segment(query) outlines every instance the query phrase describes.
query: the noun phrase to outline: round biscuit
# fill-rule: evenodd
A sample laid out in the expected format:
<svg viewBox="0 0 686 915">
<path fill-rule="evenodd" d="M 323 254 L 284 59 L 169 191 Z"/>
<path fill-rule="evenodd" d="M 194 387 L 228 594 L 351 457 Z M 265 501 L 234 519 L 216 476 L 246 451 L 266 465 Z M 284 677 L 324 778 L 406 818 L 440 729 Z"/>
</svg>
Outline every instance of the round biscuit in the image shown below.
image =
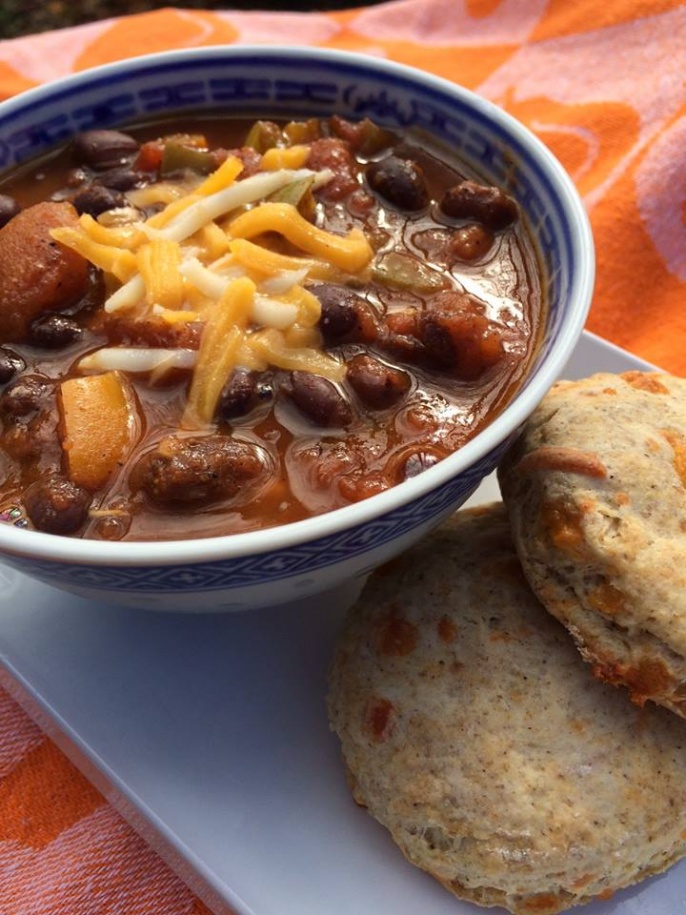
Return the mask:
<svg viewBox="0 0 686 915">
<path fill-rule="evenodd" d="M 532 588 L 548 610 L 568 628 L 598 678 L 627 687 L 638 705 L 650 699 L 686 718 L 686 380 L 664 374 L 629 372 L 620 375 L 598 374 L 584 380 L 558 383 L 531 417 L 518 441 L 501 462 L 499 478 L 520 559 Z"/>
<path fill-rule="evenodd" d="M 666 868 L 686 852 L 686 724 L 668 712 L 653 706 L 638 709 L 623 692 L 594 679 L 563 627 L 541 606 L 526 583 L 514 549 L 504 506 L 461 512 L 394 563 L 373 573 L 340 634 L 331 670 L 328 703 L 331 726 L 338 735 L 353 795 L 388 831 L 407 858 L 461 898 L 487 906 L 500 905 L 519 915 L 550 915 L 622 888 Z"/>
</svg>

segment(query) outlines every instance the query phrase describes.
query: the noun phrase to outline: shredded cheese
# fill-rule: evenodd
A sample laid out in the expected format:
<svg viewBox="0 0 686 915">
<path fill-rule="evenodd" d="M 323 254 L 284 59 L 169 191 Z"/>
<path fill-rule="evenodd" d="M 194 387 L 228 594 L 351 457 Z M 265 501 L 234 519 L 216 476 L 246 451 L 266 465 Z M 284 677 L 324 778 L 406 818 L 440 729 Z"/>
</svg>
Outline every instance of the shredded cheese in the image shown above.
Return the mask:
<svg viewBox="0 0 686 915">
<path fill-rule="evenodd" d="M 288 168 L 293 169 L 297 169 L 304 166 L 309 156 L 309 147 L 301 145 L 296 145 L 288 148 L 275 147 L 267 150 L 262 156 L 260 163 L 260 170 L 272 170 Z"/>
<path fill-rule="evenodd" d="M 159 305 L 166 309 L 180 309 L 184 300 L 184 289 L 183 278 L 179 270 L 181 253 L 178 245 L 165 239 L 154 239 L 140 247 L 137 253 L 137 262 L 139 271 L 145 286 L 146 303 L 151 307 Z"/>
<path fill-rule="evenodd" d="M 134 250 L 147 239 L 137 223 L 131 222 L 124 225 L 112 226 L 106 226 L 94 219 L 90 214 L 84 213 L 79 217 L 79 224 L 84 233 L 96 243 L 123 249 Z"/>
<path fill-rule="evenodd" d="M 105 347 L 88 354 L 79 361 L 78 366 L 81 371 L 88 372 L 126 371 L 136 373 L 155 371 L 163 365 L 168 368 L 173 367 L 184 369 L 192 368 L 197 360 L 197 354 L 194 350 L 139 347 L 125 347 Z"/>
<path fill-rule="evenodd" d="M 235 238 L 251 238 L 266 232 L 277 232 L 299 248 L 351 273 L 356 273 L 368 265 L 372 258 L 373 251 L 363 232 L 358 228 L 351 229 L 347 236 L 339 236 L 318 227 L 307 221 L 292 204 L 284 203 L 265 202 L 260 206 L 247 211 L 232 221 L 229 226 L 229 233 Z"/>
<path fill-rule="evenodd" d="M 249 344 L 253 351 L 268 363 L 277 367 L 289 370 L 298 370 L 317 373 L 338 382 L 342 381 L 345 375 L 345 366 L 318 350 L 307 348 L 296 348 L 288 346 L 283 335 L 274 329 L 263 329 L 252 334 L 249 339 Z"/>
<path fill-rule="evenodd" d="M 53 229 L 52 237 L 81 254 L 105 273 L 110 294 L 103 306 L 107 314 L 133 310 L 136 321 L 144 321 L 149 314 L 172 325 L 198 321 L 204 324 L 199 350 L 134 347 L 105 347 L 81 359 L 78 366 L 84 373 L 115 371 L 148 372 L 152 382 L 174 367 L 193 371 L 183 424 L 187 428 L 205 427 L 212 422 L 221 391 L 236 366 L 261 372 L 270 366 L 314 372 L 340 382 L 345 366 L 321 350 L 321 338 L 317 326 L 322 310 L 318 299 L 302 285 L 309 279 L 338 280 L 365 272 L 372 258 L 372 248 L 359 228 L 342 237 L 309 223 L 293 204 L 271 201 L 267 198 L 294 182 L 306 181 L 315 189 L 331 179 L 332 172 L 304 169 L 310 151 L 306 145 L 269 150 L 262 156 L 259 173 L 237 180 L 244 166 L 238 157 L 229 157 L 207 179 L 161 183 L 127 193 L 131 209 L 125 222 L 112 224 L 83 214 L 77 226 Z M 277 232 L 303 253 L 288 256 L 271 249 L 262 240 Z M 163 202 L 164 209 L 145 220 L 137 219 L 135 206 L 147 206 Z"/>
<path fill-rule="evenodd" d="M 97 267 L 107 273 L 111 274 L 121 281 L 127 281 L 136 271 L 137 264 L 135 254 L 129 250 L 96 242 L 84 232 L 81 226 L 76 227 L 58 227 L 50 231 L 51 236 L 57 241 L 79 253 Z"/>
<path fill-rule="evenodd" d="M 248 322 L 255 295 L 255 284 L 246 277 L 231 281 L 221 298 L 208 310 L 192 382 L 182 423 L 184 427 L 191 428 L 206 425 L 211 422 L 222 389 L 235 365 L 238 351 L 245 338 L 245 328 Z"/>
<path fill-rule="evenodd" d="M 293 271 L 306 270 L 306 276 L 310 279 L 326 281 L 334 281 L 342 279 L 342 272 L 325 261 L 281 254 L 244 239 L 232 239 L 229 244 L 229 250 L 233 260 L 239 262 L 256 274 L 266 277 L 278 276 L 286 272 Z"/>
</svg>

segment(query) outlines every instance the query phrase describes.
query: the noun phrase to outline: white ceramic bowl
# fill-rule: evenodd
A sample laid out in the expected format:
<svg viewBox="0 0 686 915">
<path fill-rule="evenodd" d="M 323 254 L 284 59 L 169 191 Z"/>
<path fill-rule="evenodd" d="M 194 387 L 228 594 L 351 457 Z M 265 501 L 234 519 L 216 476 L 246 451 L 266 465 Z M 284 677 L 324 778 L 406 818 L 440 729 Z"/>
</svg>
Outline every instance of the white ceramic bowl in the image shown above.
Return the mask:
<svg viewBox="0 0 686 915">
<path fill-rule="evenodd" d="M 352 577 L 360 576 L 410 546 L 464 502 L 497 463 L 504 449 L 562 370 L 583 329 L 592 293 L 594 262 L 592 239 L 586 215 L 574 186 L 556 159 L 529 131 L 491 103 L 458 86 L 419 71 L 376 58 L 307 48 L 233 46 L 164 53 L 120 62 L 75 75 L 25 93 L 0 105 L 0 170 L 34 156 L 88 128 L 120 125 L 144 117 L 222 107 L 237 115 L 300 117 L 337 113 L 352 120 L 366 116 L 392 129 L 419 128 L 450 144 L 487 179 L 502 185 L 508 177 L 540 249 L 550 307 L 542 344 L 524 385 L 503 413 L 459 451 L 418 476 L 367 500 L 309 520 L 262 531 L 205 539 L 140 543 L 87 541 L 20 529 L 0 523 L 0 552 L 5 563 L 46 583 L 92 598 L 138 607 L 187 611 L 241 610 L 290 600 L 335 588 Z"/>
</svg>

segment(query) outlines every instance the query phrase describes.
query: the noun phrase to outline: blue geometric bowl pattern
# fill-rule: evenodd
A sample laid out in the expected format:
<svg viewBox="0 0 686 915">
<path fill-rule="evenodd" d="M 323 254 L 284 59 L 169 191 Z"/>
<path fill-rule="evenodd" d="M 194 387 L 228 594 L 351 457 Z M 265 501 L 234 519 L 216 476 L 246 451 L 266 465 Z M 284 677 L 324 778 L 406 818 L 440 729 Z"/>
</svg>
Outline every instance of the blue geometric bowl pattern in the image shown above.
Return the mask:
<svg viewBox="0 0 686 915">
<path fill-rule="evenodd" d="M 592 252 L 583 214 L 563 171 L 526 131 L 493 106 L 459 87 L 384 61 L 317 50 L 235 46 L 165 54 L 123 62 L 71 77 L 0 105 L 0 169 L 44 153 L 82 129 L 118 125 L 167 113 L 196 114 L 218 109 L 238 116 L 311 117 L 335 113 L 353 119 L 369 116 L 384 126 L 401 130 L 409 128 L 458 151 L 485 179 L 509 188 L 521 204 L 539 248 L 544 274 L 548 313 L 541 346 L 524 387 L 535 391 L 528 413 L 552 381 L 551 362 L 560 369 L 581 330 L 590 297 L 589 266 L 592 274 Z M 181 609 L 239 608 L 280 601 L 329 586 L 393 556 L 465 501 L 494 466 L 525 416 L 515 411 L 508 421 L 508 409 L 500 420 L 503 432 L 448 478 L 445 471 L 421 475 L 436 482 L 397 487 L 406 496 L 395 507 L 360 523 L 352 512 L 340 511 L 341 527 L 324 536 L 269 550 L 261 540 L 249 554 L 207 561 L 137 562 L 134 556 L 124 564 L 91 556 L 53 557 L 21 540 L 33 534 L 0 525 L 0 550 L 12 566 L 51 584 L 91 596 L 142 606 L 173 605 Z M 588 244 L 588 252 L 579 242 L 579 231 Z M 577 316 L 570 320 L 571 301 Z M 110 549 L 127 545 L 105 544 Z"/>
</svg>

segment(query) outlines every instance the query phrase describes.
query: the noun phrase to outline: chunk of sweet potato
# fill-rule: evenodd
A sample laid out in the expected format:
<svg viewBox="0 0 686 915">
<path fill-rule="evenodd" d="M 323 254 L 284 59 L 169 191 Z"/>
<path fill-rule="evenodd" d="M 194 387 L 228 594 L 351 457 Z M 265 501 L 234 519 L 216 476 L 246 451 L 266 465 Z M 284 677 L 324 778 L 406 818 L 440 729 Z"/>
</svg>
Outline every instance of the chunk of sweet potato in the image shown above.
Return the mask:
<svg viewBox="0 0 686 915">
<path fill-rule="evenodd" d="M 75 483 L 93 492 L 101 487 L 121 464 L 134 443 L 137 427 L 134 395 L 119 372 L 112 371 L 101 374 L 69 379 L 61 383 L 59 397 L 63 434 L 62 444 L 66 455 L 69 478 Z"/>
<path fill-rule="evenodd" d="M 50 229 L 76 225 L 78 217 L 75 208 L 68 202 L 43 202 L 27 208 L 0 229 L 0 339 L 4 342 L 20 342 L 26 339 L 31 321 L 44 312 L 58 311 L 76 302 L 86 292 L 88 276 L 88 263 L 81 255 L 62 246 L 50 236 Z"/>
</svg>

